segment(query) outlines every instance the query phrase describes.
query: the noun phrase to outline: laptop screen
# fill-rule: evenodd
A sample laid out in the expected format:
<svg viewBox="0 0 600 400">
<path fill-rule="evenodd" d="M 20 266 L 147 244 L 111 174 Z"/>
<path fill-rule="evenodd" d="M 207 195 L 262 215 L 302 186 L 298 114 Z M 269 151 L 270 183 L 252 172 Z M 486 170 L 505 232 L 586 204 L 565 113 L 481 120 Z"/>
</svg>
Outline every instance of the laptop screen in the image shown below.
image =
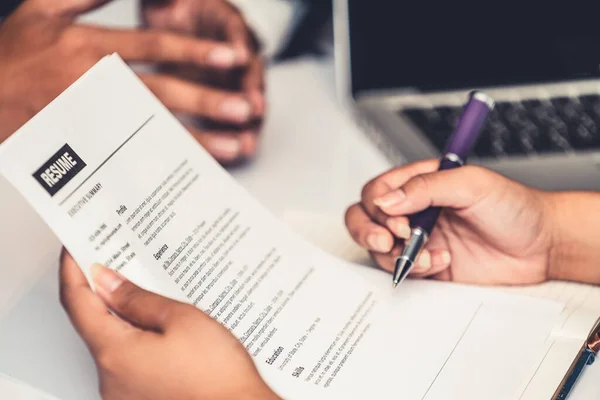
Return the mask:
<svg viewBox="0 0 600 400">
<path fill-rule="evenodd" d="M 367 90 L 402 88 L 414 88 L 425 92 L 432 91 L 600 77 L 600 26 L 597 2 L 588 1 L 583 4 L 572 2 L 483 1 L 467 6 L 455 1 L 371 0 L 347 0 L 349 5 L 352 87 L 353 94 Z"/>
</svg>

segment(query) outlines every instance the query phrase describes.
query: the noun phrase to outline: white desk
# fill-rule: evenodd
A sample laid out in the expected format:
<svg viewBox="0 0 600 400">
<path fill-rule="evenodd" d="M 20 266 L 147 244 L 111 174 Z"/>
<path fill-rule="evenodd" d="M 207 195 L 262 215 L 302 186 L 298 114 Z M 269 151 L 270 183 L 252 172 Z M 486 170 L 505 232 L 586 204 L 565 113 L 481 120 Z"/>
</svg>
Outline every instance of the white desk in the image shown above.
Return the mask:
<svg viewBox="0 0 600 400">
<path fill-rule="evenodd" d="M 362 185 L 373 176 L 387 169 L 389 165 L 357 128 L 338 104 L 334 94 L 333 69 L 331 63 L 307 60 L 271 68 L 268 79 L 270 112 L 259 155 L 253 164 L 231 172 L 247 189 L 279 217 L 287 211 L 302 210 L 334 214 L 341 219 L 346 206 L 358 198 Z M 66 400 L 89 399 L 89 388 L 95 386 L 94 368 L 81 342 L 71 328 L 58 303 L 55 275 L 59 243 L 12 189 L 0 177 L 0 222 L 0 252 L 2 259 L 0 266 L 0 371 Z M 571 400 L 600 399 L 600 361 L 586 371 Z M 126 25 L 133 21 L 135 8 L 129 0 L 118 0 L 113 6 L 95 15 L 94 19 L 111 20 L 113 24 Z M 39 399 L 35 393 L 30 398 L 0 380 L 0 399 Z M 22 253 L 24 241 L 37 243 L 36 253 Z"/>
</svg>

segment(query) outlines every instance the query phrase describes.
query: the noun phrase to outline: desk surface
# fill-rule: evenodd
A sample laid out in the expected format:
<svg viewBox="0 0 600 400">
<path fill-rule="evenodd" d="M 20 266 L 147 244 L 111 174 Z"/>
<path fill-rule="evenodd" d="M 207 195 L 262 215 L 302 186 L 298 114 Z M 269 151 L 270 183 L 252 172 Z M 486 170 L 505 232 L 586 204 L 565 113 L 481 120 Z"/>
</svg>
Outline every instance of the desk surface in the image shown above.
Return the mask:
<svg viewBox="0 0 600 400">
<path fill-rule="evenodd" d="M 352 121 L 335 97 L 333 69 L 330 61 L 301 60 L 297 62 L 274 67 L 269 71 L 268 82 L 270 106 L 269 116 L 258 156 L 250 165 L 230 172 L 256 197 L 274 213 L 281 217 L 287 212 L 300 210 L 331 214 L 341 219 L 347 206 L 358 199 L 361 187 L 369 179 L 390 167 L 388 163 L 376 150 Z M 32 287 L 28 284 L 44 274 L 52 273 L 59 247 L 56 239 L 6 183 L 0 177 L 0 193 L 4 206 L 0 210 L 0 220 L 9 222 L 0 227 L 0 250 L 6 263 L 0 270 L 0 318 L 4 308 Z M 586 371 L 571 398 L 577 400 L 600 398 L 600 361 Z M 96 20 L 110 20 L 117 25 L 131 24 L 134 20 L 135 8 L 130 0 L 116 0 L 114 5 L 91 17 Z M 24 253 L 22 243 L 33 241 L 40 244 L 37 254 Z M 39 368 L 53 368 L 53 358 L 43 357 L 35 360 Z M 3 391 L 9 387 L 0 385 L 0 398 L 16 398 Z M 57 289 L 44 287 L 39 290 L 52 296 Z M 23 332 L 14 331 L 8 333 L 8 337 L 19 337 Z M 0 361 L 0 372 L 10 372 L 8 367 Z M 16 321 L 20 323 L 27 320 L 26 316 L 17 316 Z M 33 301 L 28 310 L 43 306 Z M 61 335 L 55 353 L 59 350 L 64 341 Z M 75 358 L 76 364 L 83 361 Z"/>
</svg>

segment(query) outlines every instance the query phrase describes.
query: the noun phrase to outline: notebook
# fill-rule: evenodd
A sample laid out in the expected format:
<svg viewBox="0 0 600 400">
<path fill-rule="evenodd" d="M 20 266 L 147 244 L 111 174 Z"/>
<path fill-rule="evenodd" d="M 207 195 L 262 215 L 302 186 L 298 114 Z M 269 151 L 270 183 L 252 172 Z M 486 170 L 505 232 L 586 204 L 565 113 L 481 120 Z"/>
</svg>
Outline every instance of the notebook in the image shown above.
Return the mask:
<svg viewBox="0 0 600 400">
<path fill-rule="evenodd" d="M 520 400 L 561 399 L 577 381 L 568 382 L 568 378 L 575 379 L 578 372 L 575 365 L 582 353 L 594 339 L 593 334 L 598 332 L 598 316 L 600 316 L 600 286 L 558 281 L 553 281 L 536 285 L 521 287 L 496 287 L 495 290 L 557 301 L 563 303 L 564 307 L 550 335 L 518 392 L 517 398 Z M 381 279 L 389 283 L 389 274 L 372 271 L 376 268 L 365 249 L 361 248 L 352 240 L 344 226 L 342 216 L 336 217 L 326 214 L 293 210 L 289 210 L 284 216 L 284 221 L 307 240 L 333 255 L 358 264 L 369 266 L 362 272 L 365 276 L 377 280 Z"/>
<path fill-rule="evenodd" d="M 286 227 L 247 193 L 194 139 L 117 55 L 106 57 L 0 147 L 0 170 L 39 214 L 82 267 L 88 277 L 91 263 L 102 262 L 141 286 L 158 293 L 194 305 L 224 325 L 244 345 L 266 382 L 284 398 L 417 399 L 480 399 L 503 400 L 520 394 L 522 385 L 534 379 L 549 338 L 572 343 L 587 320 L 587 313 L 562 319 L 564 303 L 496 290 L 441 282 L 413 280 L 404 284 L 401 291 L 393 291 L 386 275 L 362 267 L 326 253 Z M 73 382 L 76 372 L 46 370 L 44 392 L 67 400 L 74 399 L 72 392 L 56 393 Z M 29 330 L 0 345 L 22 367 L 21 374 L 28 373 L 32 365 L 14 345 L 25 337 L 34 346 L 35 331 Z M 80 355 L 81 342 L 62 356 L 89 365 Z M 67 382 L 59 387 L 51 376 L 60 372 Z M 23 252 L 35 252 L 35 242 L 25 242 Z M 23 322 L 9 312 L 4 320 L 17 324 Z M 481 354 L 493 361 L 481 367 Z"/>
</svg>

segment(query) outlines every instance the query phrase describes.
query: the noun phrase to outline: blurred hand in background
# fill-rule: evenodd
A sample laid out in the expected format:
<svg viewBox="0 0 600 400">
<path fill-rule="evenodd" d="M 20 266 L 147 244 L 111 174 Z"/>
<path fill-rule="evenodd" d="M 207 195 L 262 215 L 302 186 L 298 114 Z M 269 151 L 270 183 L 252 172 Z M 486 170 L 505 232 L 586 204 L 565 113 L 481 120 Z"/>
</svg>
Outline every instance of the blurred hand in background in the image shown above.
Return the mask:
<svg viewBox="0 0 600 400">
<path fill-rule="evenodd" d="M 213 93 L 226 93 L 247 100 L 247 107 L 239 106 L 239 111 L 249 112 L 249 117 L 235 121 L 225 121 L 205 115 L 197 115 L 190 109 L 179 110 L 187 122 L 188 128 L 205 147 L 227 161 L 236 161 L 250 157 L 255 153 L 265 111 L 264 80 L 264 65 L 256 38 L 245 21 L 239 10 L 226 0 L 142 0 L 142 18 L 148 27 L 191 35 L 200 39 L 220 42 L 235 50 L 236 68 L 218 70 L 201 68 L 196 65 L 166 64 L 162 66 L 161 70 L 182 79 L 193 82 L 204 89 L 207 96 Z"/>
<path fill-rule="evenodd" d="M 116 52 L 127 62 L 151 65 L 166 65 L 224 77 L 236 71 L 247 71 L 258 66 L 249 53 L 245 53 L 237 40 L 220 40 L 221 34 L 207 35 L 200 39 L 180 30 L 173 32 L 157 29 L 109 29 L 75 23 L 78 16 L 110 1 L 106 0 L 25 0 L 18 9 L 0 24 L 0 142 L 4 140 L 55 98 L 104 56 Z M 172 112 L 189 115 L 207 121 L 209 125 L 230 127 L 230 131 L 216 130 L 191 131 L 200 143 L 221 162 L 229 163 L 251 155 L 255 149 L 255 133 L 244 135 L 246 127 L 251 126 L 257 108 L 251 104 L 245 91 L 218 89 L 194 80 L 162 71 L 139 75 L 146 84 Z M 240 82 L 245 87 L 262 87 L 262 65 L 260 74 L 241 75 Z M 202 32 L 222 32 L 214 22 Z M 249 83 L 253 79 L 258 83 Z"/>
</svg>

